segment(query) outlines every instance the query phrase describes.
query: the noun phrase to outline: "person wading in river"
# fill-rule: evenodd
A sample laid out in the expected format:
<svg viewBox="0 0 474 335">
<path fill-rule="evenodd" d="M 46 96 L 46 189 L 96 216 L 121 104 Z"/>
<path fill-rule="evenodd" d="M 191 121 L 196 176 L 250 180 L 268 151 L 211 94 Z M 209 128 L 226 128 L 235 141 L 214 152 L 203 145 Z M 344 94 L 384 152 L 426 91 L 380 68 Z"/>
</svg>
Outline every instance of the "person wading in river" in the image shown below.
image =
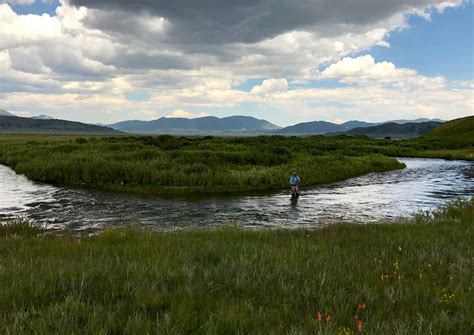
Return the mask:
<svg viewBox="0 0 474 335">
<path fill-rule="evenodd" d="M 299 194 L 298 185 L 301 181 L 301 178 L 294 172 L 292 176 L 291 176 L 289 180 L 291 187 L 291 192 L 292 196 L 298 196 Z"/>
</svg>

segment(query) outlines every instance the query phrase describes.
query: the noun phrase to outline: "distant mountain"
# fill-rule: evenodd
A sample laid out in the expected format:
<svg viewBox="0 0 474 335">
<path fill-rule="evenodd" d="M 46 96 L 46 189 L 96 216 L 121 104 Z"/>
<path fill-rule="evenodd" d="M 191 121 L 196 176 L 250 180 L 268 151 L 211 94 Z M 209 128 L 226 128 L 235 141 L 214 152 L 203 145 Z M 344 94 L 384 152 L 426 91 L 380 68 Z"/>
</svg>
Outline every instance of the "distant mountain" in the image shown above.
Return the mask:
<svg viewBox="0 0 474 335">
<path fill-rule="evenodd" d="M 246 134 L 263 133 L 279 129 L 279 127 L 267 121 L 245 116 L 233 116 L 224 118 L 210 117 L 205 117 L 193 119 L 179 118 L 162 118 L 150 121 L 142 121 L 136 120 L 119 122 L 108 126 L 117 130 L 131 133 L 148 134 L 240 134 Z"/>
<path fill-rule="evenodd" d="M 15 116 L 15 115 L 10 113 L 7 111 L 3 109 L 0 109 L 0 116 Z"/>
<path fill-rule="evenodd" d="M 474 116 L 469 116 L 462 118 L 452 120 L 432 130 L 424 135 L 424 138 L 435 140 L 440 140 L 461 143 L 469 145 L 474 146 Z"/>
<path fill-rule="evenodd" d="M 399 124 L 414 123 L 422 123 L 434 121 L 435 122 L 440 122 L 442 123 L 446 121 L 439 119 L 437 119 L 419 118 L 418 119 L 410 120 L 404 119 L 387 121 L 382 123 L 395 123 Z"/>
<path fill-rule="evenodd" d="M 286 127 L 276 131 L 275 133 L 282 135 L 301 135 L 318 134 L 322 134 L 340 131 L 339 125 L 330 122 L 322 121 L 315 121 L 309 122 L 299 123 L 295 125 Z"/>
<path fill-rule="evenodd" d="M 376 123 L 354 120 L 339 124 L 323 121 L 317 121 L 301 123 L 280 129 L 274 132 L 277 134 L 286 135 L 306 135 L 329 134 L 342 133 L 350 131 L 357 128 L 364 128 L 373 127 L 384 124 L 412 124 L 432 122 L 444 122 L 437 119 L 433 120 L 420 118 L 413 120 L 398 120 Z M 380 128 L 385 130 L 385 127 Z M 361 129 L 360 133 L 363 134 Z"/>
<path fill-rule="evenodd" d="M 441 122 L 429 121 L 430 122 L 409 123 L 405 123 L 401 124 L 393 122 L 391 123 L 385 123 L 378 125 L 370 127 L 360 128 L 354 128 L 344 133 L 350 135 L 365 135 L 370 137 L 379 138 L 389 137 L 394 138 L 411 138 L 420 136 L 424 134 L 441 125 Z"/>
<path fill-rule="evenodd" d="M 43 134 L 47 133 L 50 134 L 111 134 L 120 134 L 120 132 L 110 128 L 76 122 L 61 120 L 50 120 L 36 119 L 12 116 L 0 116 L 0 133 L 20 133 Z"/>
<path fill-rule="evenodd" d="M 300 123 L 292 126 L 286 127 L 276 131 L 277 134 L 286 135 L 312 135 L 334 133 L 347 131 L 354 128 L 359 127 L 367 127 L 372 126 L 377 124 L 360 121 L 349 121 L 345 123 L 341 124 L 337 124 L 329 122 L 323 121 L 315 121 L 311 122 Z"/>
<path fill-rule="evenodd" d="M 339 125 L 339 129 L 342 129 L 342 131 L 348 131 L 355 128 L 363 128 L 375 126 L 379 124 L 380 123 L 372 123 L 363 121 L 359 121 L 355 120 L 354 121 L 350 121 L 343 123 Z"/>
<path fill-rule="evenodd" d="M 47 115 L 37 115 L 39 116 L 34 116 L 30 118 L 32 119 L 47 120 L 52 120 L 56 119 L 52 117 Z"/>
</svg>

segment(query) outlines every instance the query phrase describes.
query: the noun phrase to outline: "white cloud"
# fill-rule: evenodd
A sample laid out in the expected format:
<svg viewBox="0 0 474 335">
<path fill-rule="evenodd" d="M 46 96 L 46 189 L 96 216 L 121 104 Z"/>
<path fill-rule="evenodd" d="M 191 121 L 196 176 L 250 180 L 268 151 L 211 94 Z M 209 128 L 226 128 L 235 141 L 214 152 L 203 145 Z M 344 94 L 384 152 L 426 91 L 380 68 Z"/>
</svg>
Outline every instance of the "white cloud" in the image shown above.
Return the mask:
<svg viewBox="0 0 474 335">
<path fill-rule="evenodd" d="M 8 3 L 12 5 L 30 5 L 36 2 L 34 1 L 36 0 L 1 0 L 0 3 Z"/>
<path fill-rule="evenodd" d="M 167 117 L 174 118 L 195 118 L 209 116 L 209 113 L 194 113 L 186 111 L 182 109 L 177 109 L 167 116 Z"/>
<path fill-rule="evenodd" d="M 436 5 L 435 8 L 436 8 L 438 12 L 442 12 L 446 9 L 448 8 L 452 8 L 460 5 L 461 3 L 462 5 L 462 0 L 459 0 L 455 1 L 446 1 Z"/>
<path fill-rule="evenodd" d="M 446 81 L 441 77 L 427 77 L 418 75 L 415 70 L 406 68 L 398 68 L 391 62 L 384 61 L 376 63 L 374 58 L 370 55 L 365 55 L 355 58 L 347 57 L 336 63 L 332 64 L 323 71 L 319 78 L 322 79 L 335 78 L 344 83 L 358 84 L 365 85 L 388 84 L 397 85 L 404 88 L 422 87 L 426 89 L 433 89 L 443 87 Z"/>
<path fill-rule="evenodd" d="M 252 88 L 251 91 L 252 94 L 264 94 L 276 92 L 280 92 L 287 91 L 288 89 L 288 81 L 285 79 L 268 79 L 263 81 L 261 85 L 257 85 Z"/>
<path fill-rule="evenodd" d="M 58 19 L 45 14 L 41 16 L 35 15 L 17 15 L 8 4 L 0 5 L 0 50 L 19 47 L 27 47 L 60 37 L 60 24 Z"/>
</svg>

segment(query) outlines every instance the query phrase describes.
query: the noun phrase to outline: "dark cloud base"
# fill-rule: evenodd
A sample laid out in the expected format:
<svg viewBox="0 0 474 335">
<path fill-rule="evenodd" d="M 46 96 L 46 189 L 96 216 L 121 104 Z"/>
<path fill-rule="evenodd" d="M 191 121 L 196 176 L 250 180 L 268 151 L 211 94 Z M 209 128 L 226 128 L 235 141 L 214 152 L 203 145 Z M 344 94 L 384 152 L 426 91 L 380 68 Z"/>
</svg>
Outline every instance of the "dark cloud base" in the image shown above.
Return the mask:
<svg viewBox="0 0 474 335">
<path fill-rule="evenodd" d="M 171 24 L 168 33 L 168 38 L 180 43 L 199 43 L 219 45 L 229 43 L 254 43 L 292 30 L 313 30 L 324 31 L 328 34 L 337 26 L 351 25 L 362 26 L 381 21 L 398 12 L 414 7 L 420 8 L 441 2 L 436 0 L 353 0 L 349 1 L 335 0 L 205 0 L 198 1 L 192 0 L 117 0 L 70 0 L 71 4 L 101 10 L 106 12 L 115 11 L 125 12 L 130 15 L 163 17 Z M 106 26 L 110 30 L 123 28 L 113 15 L 105 16 L 95 19 L 92 14 L 88 19 L 88 23 L 95 27 Z"/>
</svg>

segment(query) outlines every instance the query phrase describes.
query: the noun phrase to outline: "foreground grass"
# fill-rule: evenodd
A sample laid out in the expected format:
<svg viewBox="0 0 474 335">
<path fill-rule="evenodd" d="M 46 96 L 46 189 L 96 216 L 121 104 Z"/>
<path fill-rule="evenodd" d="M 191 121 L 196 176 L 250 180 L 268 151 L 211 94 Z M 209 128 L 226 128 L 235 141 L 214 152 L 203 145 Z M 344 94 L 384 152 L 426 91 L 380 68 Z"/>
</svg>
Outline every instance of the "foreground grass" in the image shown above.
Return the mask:
<svg viewBox="0 0 474 335">
<path fill-rule="evenodd" d="M 92 333 L 97 334 L 195 333 L 218 334 L 251 333 L 297 333 L 352 334 L 359 333 L 358 322 L 362 333 L 410 334 L 414 333 L 455 334 L 469 334 L 474 328 L 474 272 L 474 201 L 447 206 L 435 215 L 420 215 L 413 221 L 402 221 L 398 224 L 360 225 L 334 225 L 320 230 L 290 231 L 248 231 L 230 228 L 212 230 L 159 233 L 132 228 L 108 230 L 97 236 L 89 237 L 47 235 L 11 224 L 0 229 L 0 334 Z"/>
</svg>

